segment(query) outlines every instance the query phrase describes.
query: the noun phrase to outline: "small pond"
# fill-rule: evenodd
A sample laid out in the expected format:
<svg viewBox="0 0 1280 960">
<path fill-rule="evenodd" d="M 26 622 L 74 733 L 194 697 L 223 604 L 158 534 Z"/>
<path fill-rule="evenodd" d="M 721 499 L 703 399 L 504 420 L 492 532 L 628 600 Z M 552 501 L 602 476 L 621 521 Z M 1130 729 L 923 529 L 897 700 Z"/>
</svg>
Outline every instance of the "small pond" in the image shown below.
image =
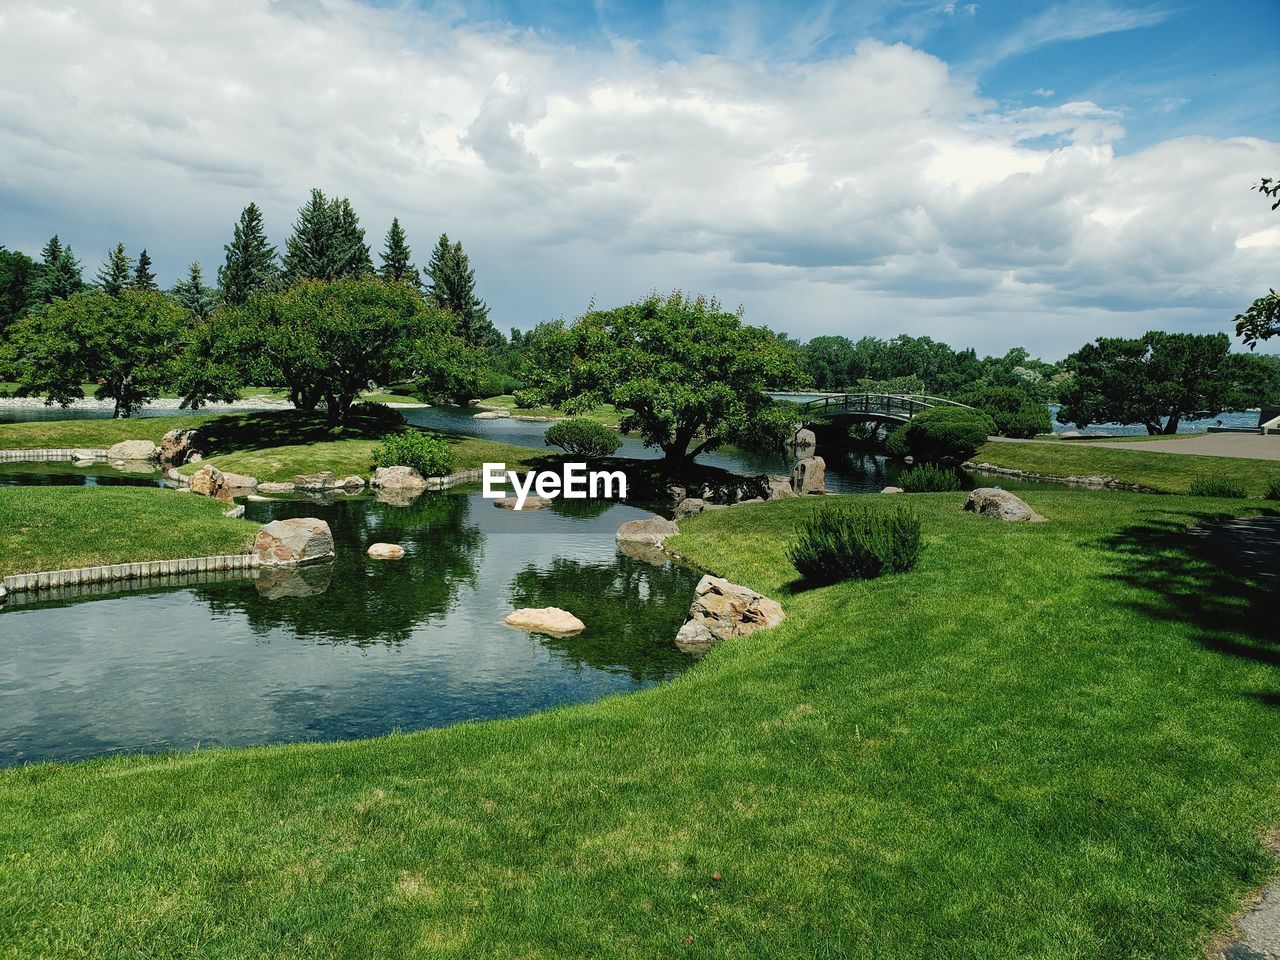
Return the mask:
<svg viewBox="0 0 1280 960">
<path fill-rule="evenodd" d="M 628 505 L 558 501 L 546 511 L 500 511 L 476 492 L 427 493 L 408 505 L 382 503 L 367 495 L 318 501 L 300 499 L 247 503 L 248 518 L 260 522 L 288 516 L 321 516 L 331 525 L 339 554 L 333 563 L 281 573 L 200 578 L 172 585 L 38 600 L 15 596 L 0 612 L 0 766 L 39 760 L 72 760 L 114 753 L 365 737 L 474 720 L 514 716 L 641 688 L 680 674 L 692 662 L 671 645 L 700 574 L 680 565 L 631 558 L 619 552 L 613 536 L 619 523 L 650 514 Z M 582 634 L 561 638 L 518 631 L 501 623 L 511 608 L 559 606 L 578 614 L 588 626 Z M 0 469 L 0 483 L 104 482 L 103 470 L 56 474 L 8 465 Z M 382 563 L 366 559 L 365 547 L 380 540 L 404 545 L 405 560 Z M 156 483 L 151 476 L 110 478 L 125 482 Z"/>
</svg>

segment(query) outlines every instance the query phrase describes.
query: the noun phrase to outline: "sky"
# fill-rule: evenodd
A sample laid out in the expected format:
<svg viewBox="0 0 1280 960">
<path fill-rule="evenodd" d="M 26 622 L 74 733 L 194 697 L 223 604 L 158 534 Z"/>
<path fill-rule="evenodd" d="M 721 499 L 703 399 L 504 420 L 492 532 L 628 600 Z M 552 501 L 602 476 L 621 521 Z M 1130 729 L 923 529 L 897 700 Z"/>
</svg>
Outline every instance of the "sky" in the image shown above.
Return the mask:
<svg viewBox="0 0 1280 960">
<path fill-rule="evenodd" d="M 1273 2 L 902 2 L 828 3 L 422 2 L 338 0 L 3 0 L 0 4 L 0 244 L 34 255 L 53 232 L 71 244 L 91 277 L 116 241 L 150 252 L 162 283 L 172 283 L 194 259 L 213 277 L 241 208 L 257 201 L 280 248 L 311 186 L 352 199 L 376 255 L 392 217 L 398 215 L 422 264 L 440 232 L 464 243 L 497 326 L 520 328 L 676 288 L 715 296 L 748 320 L 798 337 L 921 334 L 996 355 L 1018 344 L 1052 360 L 1101 335 L 1137 335 L 1149 329 L 1231 332 L 1233 316 L 1279 281 L 1280 215 L 1250 189 L 1264 176 L 1280 176 L 1280 21 Z"/>
</svg>

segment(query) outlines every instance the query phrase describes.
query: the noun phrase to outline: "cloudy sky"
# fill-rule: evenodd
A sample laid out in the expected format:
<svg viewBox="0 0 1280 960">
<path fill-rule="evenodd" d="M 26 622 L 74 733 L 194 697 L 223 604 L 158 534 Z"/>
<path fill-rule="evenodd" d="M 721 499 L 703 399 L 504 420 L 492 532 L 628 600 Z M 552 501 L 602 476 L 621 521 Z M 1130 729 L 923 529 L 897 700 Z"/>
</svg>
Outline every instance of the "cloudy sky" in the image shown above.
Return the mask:
<svg viewBox="0 0 1280 960">
<path fill-rule="evenodd" d="M 421 260 L 440 231 L 464 242 L 499 327 L 522 326 L 674 287 L 715 294 L 756 322 L 799 336 L 919 333 L 997 353 L 1019 343 L 1053 359 L 1096 336 L 1161 329 L 1230 330 L 1230 317 L 1279 280 L 1280 216 L 1249 189 L 1264 175 L 1280 176 L 1280 23 L 1271 2 L 1068 0 L 1061 2 L 666 3 L 582 2 L 405 3 L 346 0 L 4 0 L 0 5 L 0 243 L 34 254 L 54 231 L 71 243 L 92 274 L 113 242 L 148 248 L 165 283 L 196 258 L 213 274 L 240 208 L 256 200 L 280 245 L 311 185 L 352 199 L 377 250 L 392 216 L 399 215 Z"/>
</svg>

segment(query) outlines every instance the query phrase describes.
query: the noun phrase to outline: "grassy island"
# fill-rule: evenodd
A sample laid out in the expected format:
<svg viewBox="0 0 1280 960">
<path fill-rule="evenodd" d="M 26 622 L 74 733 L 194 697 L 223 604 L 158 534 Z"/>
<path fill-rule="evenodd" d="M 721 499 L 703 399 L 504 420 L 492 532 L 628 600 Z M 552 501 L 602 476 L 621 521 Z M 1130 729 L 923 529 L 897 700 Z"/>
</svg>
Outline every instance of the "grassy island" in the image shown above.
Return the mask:
<svg viewBox="0 0 1280 960">
<path fill-rule="evenodd" d="M 1065 490 L 1026 494 L 1048 523 L 1017 526 L 960 512 L 960 494 L 915 495 L 927 548 L 914 573 L 801 591 L 783 554 L 797 524 L 819 501 L 784 501 L 699 515 L 684 522 L 673 549 L 782 601 L 789 617 L 779 628 L 720 646 L 680 679 L 641 693 L 528 717 L 355 742 L 114 758 L 66 766 L 44 764 L 0 772 L 0 956 L 53 958 L 91 955 L 367 957 L 771 957 L 1198 958 L 1247 893 L 1277 870 L 1262 841 L 1280 822 L 1280 730 L 1273 643 L 1245 571 L 1207 555 L 1207 540 L 1184 535 L 1186 526 L 1249 510 L 1239 502 Z"/>
</svg>

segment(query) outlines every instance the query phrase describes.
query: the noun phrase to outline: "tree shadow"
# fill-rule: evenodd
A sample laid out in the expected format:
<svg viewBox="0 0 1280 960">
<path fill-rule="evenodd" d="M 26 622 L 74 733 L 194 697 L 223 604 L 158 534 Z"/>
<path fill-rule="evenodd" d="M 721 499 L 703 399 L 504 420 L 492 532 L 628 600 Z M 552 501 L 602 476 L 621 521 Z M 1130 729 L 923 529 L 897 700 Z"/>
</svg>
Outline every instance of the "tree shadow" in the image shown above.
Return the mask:
<svg viewBox="0 0 1280 960">
<path fill-rule="evenodd" d="M 1273 667 L 1280 667 L 1280 515 L 1270 510 L 1257 517 L 1239 519 L 1209 511 L 1181 513 L 1151 511 L 1144 520 L 1119 531 L 1101 541 L 1116 567 L 1107 577 L 1140 591 L 1144 597 L 1133 606 L 1139 613 L 1155 621 L 1192 625 L 1196 641 L 1209 650 Z M 1269 705 L 1280 706 L 1280 690 L 1251 694 Z"/>
</svg>

